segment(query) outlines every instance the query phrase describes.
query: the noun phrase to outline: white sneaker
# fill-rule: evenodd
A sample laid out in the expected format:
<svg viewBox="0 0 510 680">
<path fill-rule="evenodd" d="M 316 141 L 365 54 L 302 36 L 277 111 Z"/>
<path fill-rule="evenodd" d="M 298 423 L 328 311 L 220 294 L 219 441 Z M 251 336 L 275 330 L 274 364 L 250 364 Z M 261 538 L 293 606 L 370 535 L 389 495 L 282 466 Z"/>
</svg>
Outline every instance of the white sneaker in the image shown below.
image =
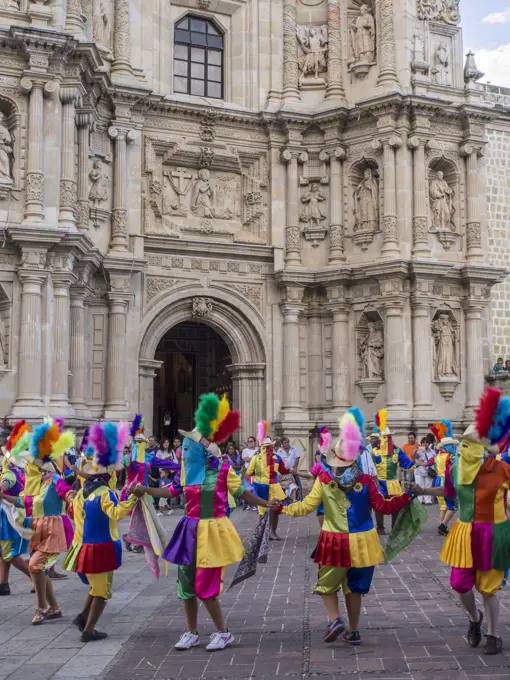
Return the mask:
<svg viewBox="0 0 510 680">
<path fill-rule="evenodd" d="M 191 648 L 199 645 L 199 635 L 189 632 L 187 632 L 182 635 L 180 639 L 175 645 L 175 650 L 187 650 Z"/>
<path fill-rule="evenodd" d="M 216 632 L 210 636 L 210 642 L 206 648 L 209 651 L 214 651 L 221 650 L 225 648 L 234 642 L 234 638 L 232 634 L 228 631 L 224 632 Z"/>
<path fill-rule="evenodd" d="M 156 513 L 158 517 L 164 516 L 162 515 L 164 514 L 160 511 L 159 511 Z"/>
</svg>

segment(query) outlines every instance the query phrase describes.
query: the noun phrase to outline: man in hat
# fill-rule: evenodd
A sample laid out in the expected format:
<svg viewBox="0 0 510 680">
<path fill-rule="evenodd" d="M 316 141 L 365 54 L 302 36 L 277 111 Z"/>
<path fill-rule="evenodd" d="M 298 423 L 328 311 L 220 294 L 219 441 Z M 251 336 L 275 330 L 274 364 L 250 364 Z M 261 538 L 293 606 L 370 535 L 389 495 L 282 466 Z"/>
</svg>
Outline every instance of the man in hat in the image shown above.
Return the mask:
<svg viewBox="0 0 510 680">
<path fill-rule="evenodd" d="M 361 597 L 369 592 L 376 565 L 384 560 L 379 538 L 372 522 L 372 509 L 381 514 L 396 514 L 410 502 L 415 495 L 410 491 L 387 500 L 380 493 L 372 477 L 363 473 L 357 463 L 359 452 L 363 445 L 362 433 L 353 414 L 348 412 L 341 421 L 341 437 L 334 448 L 330 447 L 325 459 L 329 468 L 320 473 L 309 495 L 301 503 L 295 503 L 283 508 L 283 513 L 293 518 L 308 515 L 324 503 L 325 518 L 313 559 L 319 566 L 318 579 L 314 592 L 322 597 L 330 621 L 324 635 L 324 642 L 334 642 L 345 629 L 345 624 L 339 613 L 338 592 L 342 589 L 344 593 L 349 624 L 348 629 L 343 636 L 344 640 L 354 646 L 360 645 L 359 622 L 361 610 Z"/>
<path fill-rule="evenodd" d="M 510 484 L 510 465 L 496 459 L 499 449 L 498 445 L 510 433 L 510 397 L 502 397 L 500 391 L 488 388 L 476 412 L 476 424 L 469 426 L 463 435 L 455 461 L 446 468 L 444 488 L 422 489 L 417 488 L 416 492 L 440 497 L 444 495 L 452 499 L 459 498 L 459 518 L 452 527 L 446 538 L 439 558 L 451 568 L 450 585 L 457 592 L 469 618 L 467 637 L 470 647 L 477 647 L 481 641 L 481 628 L 484 616 L 477 608 L 474 592 L 474 587 L 482 595 L 488 628 L 484 653 L 488 655 L 500 654 L 502 650 L 502 642 L 499 631 L 499 602 L 497 596 L 505 577 L 505 573 L 510 567 L 510 521 L 506 516 L 505 497 Z"/>
<path fill-rule="evenodd" d="M 109 486 L 111 472 L 121 468 L 121 460 L 124 446 L 128 438 L 128 426 L 124 423 L 117 425 L 107 422 L 91 426 L 89 438 L 94 453 L 92 461 L 85 470 L 86 480 L 73 502 L 72 508 L 75 521 L 75 533 L 73 542 L 64 561 L 64 569 L 78 573 L 81 580 L 89 586 L 89 591 L 82 610 L 72 622 L 80 630 L 82 643 L 101 640 L 107 637 L 107 633 L 98 631 L 95 627 L 111 595 L 113 572 L 121 566 L 122 547 L 117 528 L 117 522 L 125 518 L 131 511 L 138 500 L 134 494 L 122 502 L 118 502 L 115 494 Z"/>
</svg>

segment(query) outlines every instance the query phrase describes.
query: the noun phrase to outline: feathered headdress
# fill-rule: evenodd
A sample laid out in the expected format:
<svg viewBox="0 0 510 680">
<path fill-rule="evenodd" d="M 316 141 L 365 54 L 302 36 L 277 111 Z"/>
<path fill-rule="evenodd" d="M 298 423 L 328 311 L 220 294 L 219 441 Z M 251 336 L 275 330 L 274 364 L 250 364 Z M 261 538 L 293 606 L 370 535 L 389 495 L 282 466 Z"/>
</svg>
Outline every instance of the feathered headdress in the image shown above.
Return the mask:
<svg viewBox="0 0 510 680">
<path fill-rule="evenodd" d="M 322 427 L 320 430 L 320 434 L 319 449 L 322 455 L 326 455 L 330 448 L 332 440 L 332 436 L 327 427 Z"/>
<path fill-rule="evenodd" d="M 80 452 L 83 453 L 87 450 L 89 443 L 90 428 L 88 427 L 87 427 L 84 432 L 79 449 Z"/>
<path fill-rule="evenodd" d="M 26 433 L 31 433 L 31 428 L 27 424 L 25 420 L 21 420 L 16 422 L 10 435 L 5 447 L 7 452 L 12 452 L 12 449 L 23 436 Z"/>
<path fill-rule="evenodd" d="M 195 413 L 195 430 L 192 432 L 179 431 L 181 435 L 201 443 L 207 448 L 212 443 L 220 443 L 224 442 L 240 428 L 240 415 L 238 411 L 231 409 L 227 396 L 223 395 L 221 399 L 214 393 L 202 394 L 199 400 L 199 405 Z"/>
<path fill-rule="evenodd" d="M 145 440 L 144 419 L 141 414 L 136 414 L 132 422 L 129 434 L 133 439 L 141 441 Z"/>
<path fill-rule="evenodd" d="M 63 431 L 63 421 L 59 420 L 54 420 L 48 417 L 42 424 L 35 427 L 31 438 L 30 447 L 30 456 L 35 464 L 44 469 L 51 471 L 53 470 L 52 461 L 57 461 L 62 458 L 66 451 L 74 446 L 75 442 L 75 435 L 71 430 Z"/>
<path fill-rule="evenodd" d="M 93 471 L 99 474 L 114 470 L 120 467 L 124 448 L 128 441 L 129 436 L 128 423 L 122 422 L 117 425 L 110 422 L 96 423 L 91 426 L 89 440 L 94 452 L 94 458 Z"/>
<path fill-rule="evenodd" d="M 5 461 L 6 467 L 11 462 L 15 465 L 23 465 L 30 448 L 30 441 L 32 434 L 32 430 L 30 426 L 26 424 L 26 420 L 21 420 L 15 424 L 6 444 L 6 454 Z M 21 455 L 25 453 L 25 460 Z"/>
<path fill-rule="evenodd" d="M 487 388 L 483 396 L 481 397 L 479 406 L 475 412 L 475 424 L 476 430 L 480 438 L 481 443 L 485 445 L 496 445 L 503 441 L 510 431 L 510 397 L 504 397 L 499 390 L 492 388 Z"/>
<path fill-rule="evenodd" d="M 269 422 L 265 420 L 258 422 L 257 429 L 257 439 L 260 446 L 270 446 L 274 445 L 274 441 L 272 439 L 269 435 Z"/>
<path fill-rule="evenodd" d="M 364 415 L 359 407 L 353 407 L 347 410 L 353 416 L 360 431 L 362 439 L 362 447 L 363 449 L 366 445 L 365 418 Z"/>
<path fill-rule="evenodd" d="M 374 420 L 374 432 L 381 435 L 386 435 L 391 434 L 387 425 L 387 409 L 382 409 L 375 413 Z"/>
<path fill-rule="evenodd" d="M 330 452 L 326 459 L 327 464 L 333 467 L 346 467 L 352 464 L 357 458 L 363 447 L 362 445 L 363 439 L 362 434 L 355 416 L 351 411 L 347 411 L 339 421 L 340 427 L 340 438 L 337 443 L 334 450 Z"/>
</svg>

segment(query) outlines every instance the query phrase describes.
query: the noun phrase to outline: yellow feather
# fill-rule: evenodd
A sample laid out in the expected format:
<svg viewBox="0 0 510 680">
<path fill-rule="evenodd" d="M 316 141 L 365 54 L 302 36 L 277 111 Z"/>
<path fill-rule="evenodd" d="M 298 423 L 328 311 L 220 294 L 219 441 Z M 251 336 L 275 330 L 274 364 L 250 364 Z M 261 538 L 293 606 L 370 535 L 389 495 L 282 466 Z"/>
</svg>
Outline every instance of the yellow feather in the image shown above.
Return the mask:
<svg viewBox="0 0 510 680">
<path fill-rule="evenodd" d="M 381 432 L 385 430 L 387 426 L 387 410 L 382 408 L 379 412 L 380 422 L 379 428 Z"/>
<path fill-rule="evenodd" d="M 218 419 L 219 423 L 223 422 L 230 410 L 230 405 L 226 394 L 224 394 L 220 402 L 219 406 L 218 415 Z"/>
<path fill-rule="evenodd" d="M 73 432 L 69 430 L 64 431 L 57 441 L 52 445 L 52 452 L 50 455 L 51 458 L 55 460 L 61 458 L 68 449 L 73 447 L 75 443 L 75 436 Z"/>
</svg>

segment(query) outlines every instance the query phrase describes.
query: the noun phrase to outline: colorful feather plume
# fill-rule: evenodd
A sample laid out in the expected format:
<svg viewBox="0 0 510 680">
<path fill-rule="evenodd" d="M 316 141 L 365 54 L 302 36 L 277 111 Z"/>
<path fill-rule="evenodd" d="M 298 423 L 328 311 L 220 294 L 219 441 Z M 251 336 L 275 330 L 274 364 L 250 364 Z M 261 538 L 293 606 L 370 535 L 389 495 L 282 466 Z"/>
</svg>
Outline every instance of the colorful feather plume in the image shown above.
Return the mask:
<svg viewBox="0 0 510 680">
<path fill-rule="evenodd" d="M 226 394 L 225 393 L 219 403 L 217 417 L 212 421 L 211 426 L 211 430 L 213 435 L 217 434 L 220 425 L 225 419 L 230 410 L 230 405 Z"/>
<path fill-rule="evenodd" d="M 94 450 L 95 461 L 98 467 L 107 469 L 115 467 L 119 464 L 122 457 L 124 448 L 128 440 L 129 434 L 127 423 L 116 424 L 109 422 L 93 424 L 90 431 L 90 443 Z"/>
<path fill-rule="evenodd" d="M 20 456 L 21 454 L 30 450 L 30 446 L 31 440 L 32 435 L 31 430 L 25 430 L 21 437 L 19 437 L 14 445 L 11 450 L 11 457 L 14 459 Z"/>
<path fill-rule="evenodd" d="M 142 414 L 136 414 L 132 422 L 130 430 L 130 436 L 133 438 L 139 432 L 143 433 L 144 429 L 144 420 Z"/>
<path fill-rule="evenodd" d="M 35 427 L 31 438 L 30 453 L 34 459 L 44 462 L 51 458 L 57 460 L 63 456 L 66 451 L 74 446 L 75 440 L 75 434 L 68 430 L 61 433 L 59 421 L 55 422 L 50 418 L 46 418 L 42 424 Z"/>
<path fill-rule="evenodd" d="M 240 413 L 236 410 L 229 410 L 226 415 L 220 423 L 217 431 L 213 436 L 213 442 L 218 443 L 224 442 L 240 428 Z"/>
<path fill-rule="evenodd" d="M 488 387 L 480 400 L 479 406 L 475 411 L 475 427 L 481 439 L 488 439 L 490 430 L 493 424 L 494 417 L 495 417 L 502 394 L 499 390 Z"/>
<path fill-rule="evenodd" d="M 322 454 L 326 455 L 330 448 L 332 440 L 332 436 L 327 427 L 321 427 L 320 432 L 319 449 Z"/>
<path fill-rule="evenodd" d="M 358 456 L 362 447 L 362 439 L 361 432 L 355 419 L 352 413 L 347 412 L 340 421 L 340 425 L 342 448 L 342 456 L 345 461 L 354 461 Z"/>
<path fill-rule="evenodd" d="M 376 429 L 377 427 L 376 431 L 382 433 L 386 429 L 387 425 L 387 409 L 380 409 L 375 415 L 374 422 Z"/>
<path fill-rule="evenodd" d="M 79 449 L 79 451 L 83 453 L 87 450 L 89 441 L 90 428 L 88 427 L 87 427 L 84 432 Z"/>
<path fill-rule="evenodd" d="M 27 425 L 25 419 L 20 421 L 16 422 L 6 444 L 6 450 L 11 451 L 18 441 L 23 437 L 25 433 L 30 433 L 31 429 L 29 425 Z"/>
<path fill-rule="evenodd" d="M 351 413 L 354 418 L 359 429 L 361 434 L 363 448 L 366 444 L 365 422 L 365 418 L 360 408 L 358 407 L 353 407 L 348 409 L 348 413 Z"/>
<path fill-rule="evenodd" d="M 440 420 L 442 421 L 437 421 L 430 426 L 430 429 L 435 438 L 437 443 L 438 443 L 443 439 L 447 437 L 453 437 L 453 430 L 451 422 L 447 420 Z"/>
<path fill-rule="evenodd" d="M 492 444 L 498 444 L 503 441 L 506 440 L 510 431 L 510 397 L 501 397 L 500 399 L 494 416 L 492 425 L 488 433 L 488 438 Z"/>
<path fill-rule="evenodd" d="M 264 420 L 263 421 L 259 421 L 257 428 L 257 439 L 260 446 L 268 435 L 269 427 L 269 422 Z"/>
<path fill-rule="evenodd" d="M 84 454 L 85 458 L 89 459 L 93 458 L 95 452 L 93 447 L 90 443 L 86 448 L 84 452 Z"/>
<path fill-rule="evenodd" d="M 53 419 L 53 423 L 58 425 L 59 431 L 62 434 L 64 430 L 64 420 L 61 418 L 57 417 Z"/>
<path fill-rule="evenodd" d="M 217 395 L 213 393 L 208 393 L 200 396 L 198 408 L 195 413 L 195 420 L 196 428 L 205 439 L 212 440 L 214 422 L 218 420 L 218 416 L 220 401 Z"/>
</svg>

